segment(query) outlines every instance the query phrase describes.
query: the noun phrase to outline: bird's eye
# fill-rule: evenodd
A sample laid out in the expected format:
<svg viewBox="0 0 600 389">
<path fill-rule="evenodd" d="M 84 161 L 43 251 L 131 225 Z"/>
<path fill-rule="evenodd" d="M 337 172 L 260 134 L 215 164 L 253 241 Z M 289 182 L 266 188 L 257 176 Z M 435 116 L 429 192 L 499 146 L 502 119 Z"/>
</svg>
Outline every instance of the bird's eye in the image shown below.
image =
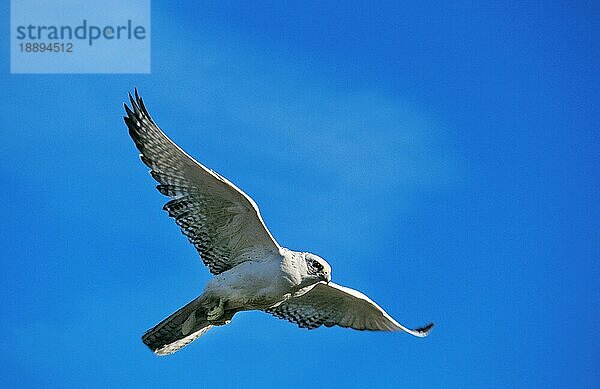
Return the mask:
<svg viewBox="0 0 600 389">
<path fill-rule="evenodd" d="M 316 261 L 313 261 L 313 267 L 319 272 L 321 272 L 323 269 L 323 265 Z"/>
</svg>

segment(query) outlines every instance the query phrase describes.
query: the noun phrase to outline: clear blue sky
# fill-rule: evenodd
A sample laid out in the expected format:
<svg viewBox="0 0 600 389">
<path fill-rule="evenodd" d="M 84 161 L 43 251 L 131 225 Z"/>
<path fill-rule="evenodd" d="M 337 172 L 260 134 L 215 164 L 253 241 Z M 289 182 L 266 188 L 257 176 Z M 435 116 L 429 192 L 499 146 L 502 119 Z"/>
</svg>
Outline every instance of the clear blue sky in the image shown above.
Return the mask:
<svg viewBox="0 0 600 389">
<path fill-rule="evenodd" d="M 233 4 L 226 2 L 190 2 L 179 7 L 157 0 L 152 2 L 152 73 L 148 75 L 9 75 L 8 38 L 9 11 L 3 4 L 1 49 L 0 164 L 2 219 L 0 226 L 0 333 L 0 387 L 141 387 L 188 386 L 301 387 L 301 383 L 339 387 L 591 387 L 600 385 L 599 355 L 600 270 L 599 3 L 549 2 L 528 5 L 521 2 L 402 5 L 312 1 Z M 209 276 L 192 247 L 160 208 L 164 201 L 142 164 L 122 122 L 122 102 L 136 85 L 159 125 L 190 154 L 235 182 L 256 200 L 272 233 L 286 247 L 315 252 L 333 264 L 333 281 L 362 290 L 408 327 L 436 322 L 430 338 L 418 339 L 402 333 L 364 333 L 337 328 L 308 331 L 260 313 L 244 313 L 172 357 L 156 358 L 139 340 L 144 331 L 198 294 Z"/>
</svg>

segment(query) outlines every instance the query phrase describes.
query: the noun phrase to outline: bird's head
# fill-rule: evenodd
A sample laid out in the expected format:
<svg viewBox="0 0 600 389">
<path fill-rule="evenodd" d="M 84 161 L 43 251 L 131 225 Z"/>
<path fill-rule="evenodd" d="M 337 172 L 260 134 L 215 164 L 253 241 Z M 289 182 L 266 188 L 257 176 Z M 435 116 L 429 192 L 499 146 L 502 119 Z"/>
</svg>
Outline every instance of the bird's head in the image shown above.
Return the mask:
<svg viewBox="0 0 600 389">
<path fill-rule="evenodd" d="M 325 260 L 318 256 L 310 253 L 306 253 L 304 257 L 306 262 L 308 275 L 316 277 L 319 281 L 331 282 L 331 267 Z"/>
</svg>

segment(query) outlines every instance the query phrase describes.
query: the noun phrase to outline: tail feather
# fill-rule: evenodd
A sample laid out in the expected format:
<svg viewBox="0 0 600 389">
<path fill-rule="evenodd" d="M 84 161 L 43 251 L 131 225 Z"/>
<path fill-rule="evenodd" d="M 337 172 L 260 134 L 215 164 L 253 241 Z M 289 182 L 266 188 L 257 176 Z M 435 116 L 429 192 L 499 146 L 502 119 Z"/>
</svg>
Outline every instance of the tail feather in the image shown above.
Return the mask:
<svg viewBox="0 0 600 389">
<path fill-rule="evenodd" d="M 142 337 L 142 341 L 154 352 L 159 355 L 166 355 L 174 353 L 198 338 L 208 331 L 213 326 L 206 320 L 207 314 L 206 309 L 202 306 L 200 298 L 197 298 L 192 301 L 162 321 L 153 328 L 147 331 Z"/>
<path fill-rule="evenodd" d="M 160 356 L 168 355 L 174 353 L 189 344 L 203 335 L 214 326 L 208 325 L 195 332 L 172 343 L 167 344 L 153 351 Z"/>
</svg>

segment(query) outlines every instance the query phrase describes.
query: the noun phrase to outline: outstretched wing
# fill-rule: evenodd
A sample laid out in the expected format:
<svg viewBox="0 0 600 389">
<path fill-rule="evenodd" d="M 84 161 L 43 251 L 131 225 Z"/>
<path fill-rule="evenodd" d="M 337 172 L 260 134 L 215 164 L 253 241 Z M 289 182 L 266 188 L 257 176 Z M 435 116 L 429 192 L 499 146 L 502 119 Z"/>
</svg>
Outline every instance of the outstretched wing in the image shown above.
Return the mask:
<svg viewBox="0 0 600 389">
<path fill-rule="evenodd" d="M 314 329 L 323 325 L 330 327 L 336 325 L 361 330 L 386 331 L 394 331 L 401 330 L 419 337 L 426 337 L 433 326 L 433 322 L 419 329 L 409 329 L 396 321 L 380 307 L 365 295 L 355 290 L 331 283 L 320 282 L 308 292 L 298 297 L 292 298 L 273 308 L 266 310 L 266 312 L 296 324 L 302 328 Z"/>
<path fill-rule="evenodd" d="M 125 104 L 127 115 L 124 119 L 130 134 L 140 152 L 141 159 L 151 169 L 150 173 L 159 184 L 157 188 L 161 193 L 172 198 L 163 207 L 176 222 L 192 244 L 196 247 L 203 261 L 213 274 L 218 274 L 246 261 L 259 260 L 279 251 L 279 246 L 266 227 L 255 203 L 251 198 L 225 178 L 194 160 L 166 136 L 158 127 L 150 116 L 136 90 L 135 99 L 130 95 L 131 109 Z"/>
</svg>

